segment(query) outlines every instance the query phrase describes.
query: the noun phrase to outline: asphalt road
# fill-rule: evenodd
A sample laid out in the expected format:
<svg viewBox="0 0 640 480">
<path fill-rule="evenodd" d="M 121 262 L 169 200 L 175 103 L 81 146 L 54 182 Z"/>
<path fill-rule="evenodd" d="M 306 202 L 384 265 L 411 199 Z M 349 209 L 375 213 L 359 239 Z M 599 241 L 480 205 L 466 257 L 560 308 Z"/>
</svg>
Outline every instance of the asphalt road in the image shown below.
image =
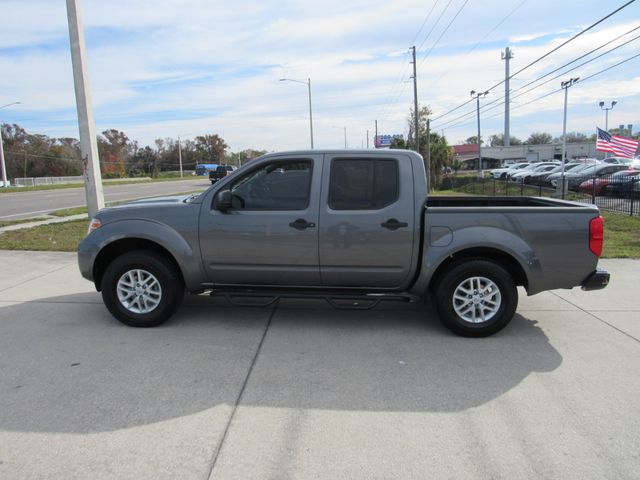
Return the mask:
<svg viewBox="0 0 640 480">
<path fill-rule="evenodd" d="M 10 193 L 0 193 L 0 220 L 6 220 L 26 218 L 45 214 L 52 211 L 86 205 L 86 200 L 84 188 L 76 188 Z M 121 185 L 104 184 L 104 192 L 105 202 L 116 202 L 165 194 L 184 193 L 200 189 L 204 190 L 211 185 L 206 177 L 197 177 L 179 181 L 166 181 L 154 183 L 144 183 Z"/>
<path fill-rule="evenodd" d="M 598 292 L 556 291 L 522 298 L 514 321 L 500 333 L 487 339 L 465 339 L 449 334 L 425 306 L 388 304 L 369 311 L 335 311 L 322 302 L 286 301 L 271 309 L 231 307 L 221 299 L 189 296 L 172 321 L 156 329 L 132 329 L 119 324 L 109 315 L 91 284 L 80 278 L 73 253 L 0 252 L 0 478 L 15 479 L 350 479 L 637 479 L 640 466 L 640 308 L 637 295 L 640 261 L 611 259 L 600 264 L 613 273 L 609 288 Z"/>
</svg>

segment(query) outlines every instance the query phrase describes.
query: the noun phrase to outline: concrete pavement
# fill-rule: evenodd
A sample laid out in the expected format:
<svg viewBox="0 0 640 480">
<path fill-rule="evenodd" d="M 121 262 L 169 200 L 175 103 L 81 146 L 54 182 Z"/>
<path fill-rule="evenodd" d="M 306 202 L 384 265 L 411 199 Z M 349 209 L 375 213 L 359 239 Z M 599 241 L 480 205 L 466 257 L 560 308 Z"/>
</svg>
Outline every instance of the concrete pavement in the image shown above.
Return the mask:
<svg viewBox="0 0 640 480">
<path fill-rule="evenodd" d="M 418 305 L 383 305 L 372 311 L 336 311 L 316 301 L 286 301 L 271 309 L 230 307 L 221 299 L 188 296 L 179 313 L 164 327 L 142 330 L 122 326 L 109 315 L 91 284 L 80 278 L 73 253 L 0 252 L 0 478 L 271 479 L 388 479 L 493 478 L 636 479 L 640 470 L 640 316 L 635 283 L 640 276 L 640 261 L 607 259 L 600 264 L 612 272 L 612 282 L 603 292 L 557 291 L 522 298 L 514 321 L 496 336 L 477 340 L 456 337 L 441 327 L 433 312 Z"/>
</svg>

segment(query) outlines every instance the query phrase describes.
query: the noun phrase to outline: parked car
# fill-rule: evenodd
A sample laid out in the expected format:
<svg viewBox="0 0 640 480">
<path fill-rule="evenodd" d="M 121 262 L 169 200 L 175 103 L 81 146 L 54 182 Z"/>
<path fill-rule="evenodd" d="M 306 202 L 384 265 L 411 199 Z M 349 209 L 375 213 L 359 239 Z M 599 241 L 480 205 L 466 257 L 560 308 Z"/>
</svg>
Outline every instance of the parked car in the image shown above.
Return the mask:
<svg viewBox="0 0 640 480">
<path fill-rule="evenodd" d="M 525 179 L 525 183 L 538 185 L 541 184 L 548 184 L 547 180 L 549 176 L 562 171 L 562 165 L 555 165 L 552 169 L 548 170 L 544 170 L 537 172 L 531 172 Z M 580 163 L 569 163 L 565 165 L 565 173 L 579 167 L 584 169 L 584 165 Z"/>
<path fill-rule="evenodd" d="M 603 242 L 603 220 L 597 206 L 546 198 L 467 196 L 453 197 L 429 195 L 423 157 L 406 150 L 309 150 L 268 154 L 250 162 L 198 195 L 146 199 L 100 210 L 90 222 L 90 232 L 77 248 L 80 273 L 95 284 L 112 316 L 133 327 L 152 327 L 164 323 L 177 309 L 185 292 L 221 295 L 236 304 L 268 305 L 287 297 L 325 299 L 336 307 L 372 308 L 383 300 L 410 302 L 432 297 L 443 325 L 458 334 L 473 337 L 489 336 L 505 327 L 515 315 L 519 285 L 530 295 L 553 289 L 581 286 L 587 291 L 607 287 L 610 274 L 596 269 Z"/>
<path fill-rule="evenodd" d="M 580 184 L 586 180 L 597 179 L 602 177 L 611 175 L 616 172 L 625 170 L 629 167 L 623 164 L 610 164 L 604 163 L 596 165 L 590 167 L 575 173 L 570 172 L 564 176 L 566 177 L 568 184 L 568 189 L 577 190 Z"/>
<path fill-rule="evenodd" d="M 510 180 L 522 183 L 531 175 L 535 173 L 546 171 L 550 171 L 558 166 L 558 162 L 541 162 L 543 163 L 532 164 L 528 167 L 522 169 L 516 172 L 511 174 L 509 178 Z"/>
<path fill-rule="evenodd" d="M 640 180 L 640 169 L 634 169 L 630 170 L 626 170 L 613 174 L 605 188 L 604 192 L 606 195 L 617 196 L 627 196 L 633 192 L 635 187 Z"/>
<path fill-rule="evenodd" d="M 209 179 L 212 185 L 221 179 L 224 178 L 232 173 L 238 168 L 230 165 L 219 165 L 216 169 L 209 172 Z"/>
<path fill-rule="evenodd" d="M 490 171 L 491 176 L 495 179 L 503 179 L 507 178 L 507 173 L 514 171 L 527 167 L 531 162 L 520 162 L 507 167 L 498 168 Z"/>
<path fill-rule="evenodd" d="M 628 165 L 632 164 L 633 160 L 634 159 L 622 157 L 617 157 L 613 156 L 615 157 L 607 157 L 602 160 L 603 163 Z"/>
<path fill-rule="evenodd" d="M 565 178 L 570 174 L 577 174 L 589 170 L 600 164 L 598 163 L 589 164 L 583 163 L 579 163 L 569 171 L 567 171 L 567 166 L 571 164 L 565 164 Z M 559 180 L 562 175 L 562 167 L 557 172 L 553 173 L 547 177 L 545 181 L 553 187 L 557 187 Z"/>
</svg>

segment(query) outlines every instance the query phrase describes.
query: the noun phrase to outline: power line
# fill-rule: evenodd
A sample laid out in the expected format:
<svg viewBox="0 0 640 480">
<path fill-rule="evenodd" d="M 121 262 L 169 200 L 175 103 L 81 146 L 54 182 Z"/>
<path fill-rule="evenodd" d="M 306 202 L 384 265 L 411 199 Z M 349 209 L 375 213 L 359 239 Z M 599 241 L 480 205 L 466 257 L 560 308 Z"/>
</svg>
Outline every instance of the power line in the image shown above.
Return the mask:
<svg viewBox="0 0 640 480">
<path fill-rule="evenodd" d="M 567 44 L 593 28 L 636 1 L 637 0 L 630 0 L 628 2 L 597 21 L 561 44 L 519 70 L 509 76 L 510 79 L 528 68 L 529 68 Z M 441 115 L 437 118 L 441 118 L 455 111 L 469 102 L 466 102 L 456 107 Z M 611 41 L 601 45 L 598 49 L 603 47 L 621 37 L 630 33 L 640 27 L 637 27 Z M 596 49 L 558 68 L 563 68 L 569 64 L 574 62 L 596 50 Z M 506 80 L 502 80 L 488 89 L 489 91 L 504 83 Z M 494 100 L 483 105 L 483 108 L 485 108 L 499 100 Z M 534 83 L 540 79 L 539 78 L 524 86 Z M 553 71 L 546 74 L 548 75 L 554 72 Z M 476 112 L 469 112 L 469 114 Z"/>
<path fill-rule="evenodd" d="M 490 35 L 508 19 L 529 0 L 523 0 L 515 7 L 495 25 L 477 42 L 464 54 L 460 60 L 462 60 L 468 56 L 472 52 Z M 434 83 L 438 81 L 443 77 L 449 73 L 454 68 L 452 67 L 446 71 L 436 78 L 433 82 Z M 447 115 L 444 114 L 440 116 Z"/>
<path fill-rule="evenodd" d="M 531 81 L 524 85 L 520 86 L 518 90 L 526 87 L 538 81 L 543 78 L 556 72 L 569 65 L 578 61 L 608 45 L 629 34 L 639 29 L 640 29 L 640 25 L 611 40 L 601 45 L 565 64 L 551 71 L 535 80 Z M 619 46 L 622 46 L 629 42 L 638 38 L 638 36 L 629 41 L 624 43 Z"/>
<path fill-rule="evenodd" d="M 416 33 L 414 37 L 409 44 L 413 45 L 417 39 L 420 33 L 428 21 L 432 14 L 432 13 L 439 2 L 441 0 L 436 0 L 432 6 L 425 19 L 419 29 Z"/>
<path fill-rule="evenodd" d="M 426 42 L 430 36 L 431 34 L 437 26 L 442 18 L 442 17 L 449 7 L 453 0 L 449 0 L 448 2 L 436 20 L 436 21 L 423 40 L 417 49 L 421 49 L 422 47 Z"/>
<path fill-rule="evenodd" d="M 616 63 L 586 77 L 580 79 L 580 84 L 581 84 L 605 72 L 639 57 L 640 57 L 640 52 L 626 59 Z M 560 92 L 563 88 L 558 88 L 526 102 L 515 106 L 511 109 L 518 109 L 536 102 L 556 93 Z M 466 122 L 446 127 L 451 129 L 475 123 L 473 122 Z M 489 119 L 502 115 L 502 111 L 497 113 L 484 118 Z M 442 126 L 437 127 L 442 129 Z"/>
<path fill-rule="evenodd" d="M 538 88 L 560 77 L 600 58 L 640 38 L 639 35 L 590 59 L 543 82 L 525 91 L 513 96 L 512 99 L 517 98 Z M 582 55 L 547 73 L 531 81 L 519 88 L 513 91 L 513 93 L 519 92 L 528 86 L 538 82 L 542 79 L 570 65 L 619 39 L 640 28 L 640 25 L 619 36 L 603 44 L 587 53 Z M 499 98 L 482 105 L 481 110 L 485 112 L 489 111 L 504 105 L 505 101 Z M 473 110 L 447 121 L 443 124 L 436 127 L 441 128 L 462 118 L 475 114 L 475 110 Z M 470 102 L 468 101 L 454 109 L 450 110 L 447 114 L 460 108 Z M 437 118 L 441 118 L 446 115 L 442 115 Z"/>
<path fill-rule="evenodd" d="M 421 61 L 421 65 L 423 64 L 437 45 L 444 35 L 448 30 L 467 4 L 469 0 L 465 0 L 461 6 L 453 17 L 449 22 L 438 38 L 434 43 L 429 50 L 423 57 Z"/>
<path fill-rule="evenodd" d="M 608 54 L 640 38 L 640 35 L 639 35 L 603 53 L 555 76 L 531 88 L 512 97 L 514 99 L 526 94 L 546 84 L 563 76 Z M 547 74 L 540 77 L 536 80 L 527 84 L 530 85 L 549 75 Z M 484 110 L 491 110 L 501 105 L 499 104 Z M 524 88 L 523 86 L 513 92 L 518 92 Z M 574 62 L 569 62 L 562 67 L 567 66 Z M 556 69 L 548 74 L 551 74 L 559 70 Z M 501 104 L 505 104 L 504 100 Z"/>
<path fill-rule="evenodd" d="M 510 79 L 544 59 L 561 48 L 606 20 L 628 6 L 637 0 L 631 0 L 616 9 L 581 31 L 535 60 L 531 62 L 514 73 L 510 75 Z M 506 81 L 502 80 L 488 89 L 489 91 L 502 84 Z"/>
<path fill-rule="evenodd" d="M 385 118 L 387 113 L 387 110 L 390 105 L 395 102 L 403 92 L 404 88 L 401 89 L 396 98 L 394 96 L 396 88 L 403 85 L 402 79 L 406 77 L 408 68 L 408 64 L 406 64 L 400 76 L 394 83 L 385 100 L 383 110 L 382 117 Z M 415 46 L 415 42 L 423 29 L 431 17 L 435 8 L 440 0 L 436 0 L 433 5 L 429 11 L 422 24 L 416 33 L 410 44 Z M 393 97 L 394 99 L 394 102 L 390 102 Z"/>
</svg>

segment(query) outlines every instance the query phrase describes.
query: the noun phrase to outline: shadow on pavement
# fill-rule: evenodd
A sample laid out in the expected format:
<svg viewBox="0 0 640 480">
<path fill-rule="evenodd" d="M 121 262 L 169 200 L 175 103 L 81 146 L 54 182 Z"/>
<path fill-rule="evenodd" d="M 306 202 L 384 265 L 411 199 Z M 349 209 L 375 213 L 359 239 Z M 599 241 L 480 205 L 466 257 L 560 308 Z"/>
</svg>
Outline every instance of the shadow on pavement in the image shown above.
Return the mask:
<svg viewBox="0 0 640 480">
<path fill-rule="evenodd" d="M 170 420 L 222 405 L 234 405 L 255 354 L 272 310 L 261 308 L 233 308 L 218 300 L 198 297 L 190 300 L 167 325 L 153 329 L 134 329 L 121 325 L 109 315 L 96 293 L 83 293 L 0 307 L 0 429 L 21 431 L 74 432 L 79 433 L 109 431 Z M 431 309 L 412 305 L 389 305 L 370 311 L 331 310 L 320 301 L 282 303 L 276 310 L 241 403 L 246 406 L 369 411 L 459 411 L 487 403 L 515 387 L 532 372 L 550 372 L 562 364 L 562 358 L 536 323 L 518 314 L 505 331 L 486 339 L 463 339 L 443 329 Z"/>
</svg>

